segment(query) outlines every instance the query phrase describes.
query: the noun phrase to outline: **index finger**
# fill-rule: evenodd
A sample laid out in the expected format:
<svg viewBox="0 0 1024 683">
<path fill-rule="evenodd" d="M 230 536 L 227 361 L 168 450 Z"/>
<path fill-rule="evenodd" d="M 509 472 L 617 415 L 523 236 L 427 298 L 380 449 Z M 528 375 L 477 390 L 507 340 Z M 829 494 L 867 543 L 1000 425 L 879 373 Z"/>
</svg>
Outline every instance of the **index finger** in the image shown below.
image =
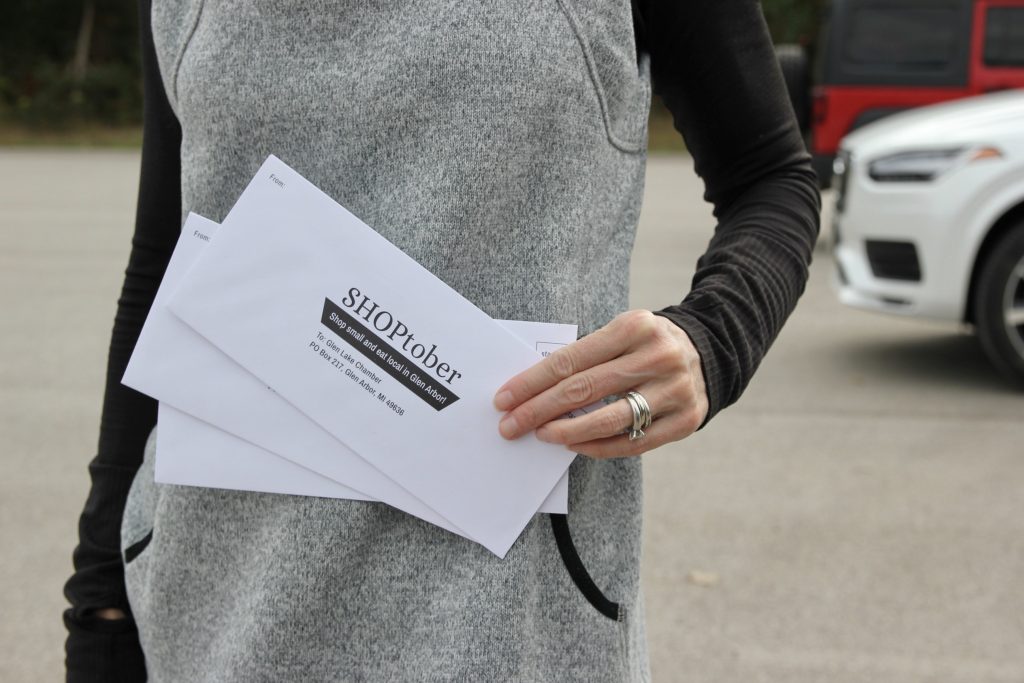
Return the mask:
<svg viewBox="0 0 1024 683">
<path fill-rule="evenodd" d="M 620 356 L 627 348 L 629 340 L 610 333 L 607 328 L 602 328 L 554 352 L 533 366 L 507 381 L 495 394 L 494 405 L 498 410 L 507 411 L 546 390 L 566 378 L 586 369 Z"/>
</svg>

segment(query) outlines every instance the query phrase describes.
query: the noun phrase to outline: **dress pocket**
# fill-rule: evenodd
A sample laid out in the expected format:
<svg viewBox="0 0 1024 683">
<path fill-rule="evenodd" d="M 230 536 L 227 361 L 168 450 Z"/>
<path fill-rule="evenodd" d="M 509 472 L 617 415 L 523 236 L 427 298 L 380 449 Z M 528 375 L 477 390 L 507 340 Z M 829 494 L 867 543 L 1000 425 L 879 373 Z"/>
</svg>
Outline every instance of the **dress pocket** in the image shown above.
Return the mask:
<svg viewBox="0 0 1024 683">
<path fill-rule="evenodd" d="M 121 523 L 121 547 L 123 560 L 126 566 L 134 560 L 147 548 L 153 537 L 155 509 L 157 496 L 156 485 L 154 481 L 154 464 L 156 441 L 156 428 L 151 431 L 145 445 L 142 462 L 134 478 L 126 499 Z"/>
<path fill-rule="evenodd" d="M 619 622 L 623 621 L 625 614 L 624 606 L 607 598 L 593 580 L 582 561 L 571 537 L 568 525 L 567 515 L 561 514 L 551 514 L 552 529 L 558 550 L 565 568 L 576 587 L 587 601 L 603 616 L 613 621 Z"/>
<path fill-rule="evenodd" d="M 124 563 L 126 566 L 131 563 L 147 548 L 151 541 L 153 536 L 153 531 L 151 530 L 144 536 L 124 549 L 123 554 Z"/>
<path fill-rule="evenodd" d="M 151 11 L 152 32 L 157 56 L 166 92 L 170 102 L 180 119 L 182 115 L 178 112 L 177 81 L 182 61 L 196 31 L 204 8 L 204 0 L 153 0 Z"/>
<path fill-rule="evenodd" d="M 625 152 L 636 153 L 646 148 L 647 125 L 651 96 L 649 57 L 645 54 L 638 54 L 634 29 L 631 2 L 619 0 L 584 2 L 577 0 L 555 0 L 572 29 L 582 51 L 600 106 L 609 141 L 617 148 Z"/>
</svg>

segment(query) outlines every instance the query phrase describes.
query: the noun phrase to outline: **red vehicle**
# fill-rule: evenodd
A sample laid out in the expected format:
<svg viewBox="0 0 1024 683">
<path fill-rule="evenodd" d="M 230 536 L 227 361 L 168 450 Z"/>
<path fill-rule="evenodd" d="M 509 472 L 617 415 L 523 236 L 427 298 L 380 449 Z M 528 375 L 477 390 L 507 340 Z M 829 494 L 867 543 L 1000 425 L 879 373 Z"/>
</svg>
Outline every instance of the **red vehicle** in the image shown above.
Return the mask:
<svg viewBox="0 0 1024 683">
<path fill-rule="evenodd" d="M 821 184 L 827 187 L 832 177 L 832 163 L 842 137 L 854 129 L 904 109 L 1010 88 L 1024 88 L 1024 0 L 833 0 L 823 24 L 812 76 L 814 83 L 808 107 L 806 79 L 802 86 L 796 82 L 801 77 L 792 48 L 781 48 L 780 58 L 799 118 L 809 123 L 810 146 Z"/>
</svg>

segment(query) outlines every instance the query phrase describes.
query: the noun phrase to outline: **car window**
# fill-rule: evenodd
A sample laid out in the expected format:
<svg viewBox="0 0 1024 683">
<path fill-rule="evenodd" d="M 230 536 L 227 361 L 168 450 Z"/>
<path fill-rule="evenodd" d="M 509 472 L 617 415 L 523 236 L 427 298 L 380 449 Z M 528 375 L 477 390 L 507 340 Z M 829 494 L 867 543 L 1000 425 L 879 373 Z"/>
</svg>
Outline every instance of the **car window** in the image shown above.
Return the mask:
<svg viewBox="0 0 1024 683">
<path fill-rule="evenodd" d="M 972 5 L 971 0 L 851 0 L 836 3 L 830 27 L 830 39 L 825 46 L 828 62 L 825 82 L 837 84 L 944 86 L 963 86 L 967 81 Z"/>
<path fill-rule="evenodd" d="M 984 57 L 984 63 L 989 66 L 1024 66 L 1024 8 L 1018 7 L 998 7 L 987 10 L 986 18 Z"/>
<path fill-rule="evenodd" d="M 860 7 L 853 12 L 846 41 L 845 60 L 856 64 L 888 68 L 913 68 L 940 71 L 946 70 L 956 55 L 959 37 L 956 28 L 956 10 L 947 7 L 927 8 L 902 8 Z"/>
</svg>

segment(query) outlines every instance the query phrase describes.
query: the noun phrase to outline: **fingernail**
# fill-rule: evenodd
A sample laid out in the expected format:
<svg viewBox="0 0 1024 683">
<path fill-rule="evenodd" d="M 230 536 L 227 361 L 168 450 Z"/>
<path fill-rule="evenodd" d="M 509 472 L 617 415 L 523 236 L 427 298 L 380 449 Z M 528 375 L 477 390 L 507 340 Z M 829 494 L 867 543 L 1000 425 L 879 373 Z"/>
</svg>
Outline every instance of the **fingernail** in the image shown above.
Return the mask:
<svg viewBox="0 0 1024 683">
<path fill-rule="evenodd" d="M 547 443 L 556 443 L 552 440 L 550 432 L 542 428 L 535 431 L 536 437 L 541 441 Z"/>
<path fill-rule="evenodd" d="M 511 392 L 507 390 L 502 390 L 495 396 L 494 403 L 495 407 L 499 410 L 506 410 L 512 407 L 513 401 L 513 396 Z"/>
<path fill-rule="evenodd" d="M 499 424 L 499 430 L 502 436 L 507 439 L 511 439 L 515 436 L 518 429 L 518 424 L 515 418 L 510 415 L 508 415 L 502 419 Z"/>
</svg>

